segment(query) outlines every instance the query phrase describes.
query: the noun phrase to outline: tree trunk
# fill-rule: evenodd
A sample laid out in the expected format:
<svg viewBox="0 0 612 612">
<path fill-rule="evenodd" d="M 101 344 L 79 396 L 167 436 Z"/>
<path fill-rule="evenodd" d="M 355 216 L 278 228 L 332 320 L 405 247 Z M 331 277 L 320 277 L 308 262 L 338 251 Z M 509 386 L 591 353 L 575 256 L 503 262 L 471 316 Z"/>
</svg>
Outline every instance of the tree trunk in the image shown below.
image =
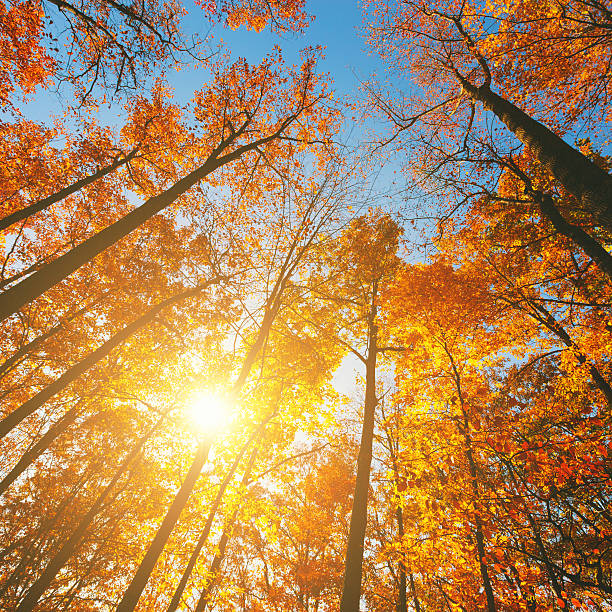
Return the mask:
<svg viewBox="0 0 612 612">
<path fill-rule="evenodd" d="M 230 537 L 232 528 L 240 510 L 239 506 L 233 513 L 223 529 L 223 533 L 219 542 L 218 551 L 212 562 L 206 579 L 206 583 L 198 601 L 195 612 L 202 612 L 208 604 L 215 581 L 225 557 L 225 553 Z M 248 483 L 257 457 L 257 453 L 259 449 L 255 447 L 249 458 L 249 462 L 240 482 L 240 488 L 244 489 Z"/>
<path fill-rule="evenodd" d="M 110 164 L 101 168 L 92 174 L 79 180 L 55 193 L 40 200 L 20 210 L 13 212 L 0 220 L 0 231 L 6 229 L 12 225 L 29 217 L 30 216 L 47 208 L 53 204 L 60 201 L 112 172 L 132 160 L 138 151 L 138 147 L 131 151 L 124 157 L 116 159 Z"/>
<path fill-rule="evenodd" d="M 179 605 L 183 593 L 202 549 L 208 539 L 213 522 L 226 490 L 232 479 L 244 454 L 250 445 L 263 430 L 269 419 L 266 419 L 257 429 L 254 433 L 243 446 L 233 463 L 228 473 L 221 484 L 209 511 L 206 523 L 198 541 L 192 553 L 171 601 L 166 612 L 175 612 Z"/>
<path fill-rule="evenodd" d="M 156 305 L 145 314 L 128 325 L 114 335 L 97 349 L 72 366 L 61 376 L 0 421 L 0 440 L 24 419 L 35 412 L 47 401 L 65 388 L 82 374 L 95 365 L 115 348 L 137 331 L 153 320 L 156 315 L 166 307 L 189 297 L 196 295 L 210 286 L 222 281 L 225 277 L 216 277 L 208 281 L 167 299 Z"/>
<path fill-rule="evenodd" d="M 558 232 L 571 240 L 590 257 L 605 275 L 612 281 L 612 255 L 596 240 L 584 230 L 580 227 L 572 224 L 567 221 L 563 217 L 555 205 L 551 196 L 547 194 L 536 194 L 542 215 L 549 221 Z"/>
<path fill-rule="evenodd" d="M 47 430 L 43 437 L 26 451 L 15 466 L 4 478 L 0 483 L 0 496 L 2 496 L 10 486 L 39 456 L 45 452 L 58 436 L 62 434 L 76 419 L 81 411 L 80 402 L 71 409 L 58 421 Z"/>
<path fill-rule="evenodd" d="M 535 120 L 509 101 L 496 94 L 486 85 L 478 87 L 474 85 L 459 73 L 455 73 L 464 90 L 472 99 L 481 103 L 484 107 L 492 112 L 514 133 L 516 137 L 532 151 L 538 160 L 555 178 L 570 193 L 606 228 L 612 230 L 612 176 L 599 167 L 579 151 L 575 149 L 541 123 Z"/>
<path fill-rule="evenodd" d="M 399 570 L 398 599 L 396 607 L 396 612 L 407 612 L 407 599 L 406 595 L 407 589 L 407 574 L 403 559 L 399 560 Z M 396 508 L 396 518 L 398 525 L 398 538 L 401 543 L 404 533 L 402 508 L 399 504 Z M 416 608 L 416 612 L 420 612 L 418 600 L 417 601 L 415 596 Z M 413 582 L 412 585 L 414 587 Z"/>
<path fill-rule="evenodd" d="M 358 458 L 355 488 L 352 508 L 345 564 L 345 569 L 341 602 L 340 607 L 340 612 L 358 612 L 361 594 L 362 566 L 364 550 L 364 542 L 367 523 L 367 513 L 370 473 L 375 420 L 375 409 L 377 404 L 376 391 L 377 330 L 376 319 L 376 288 L 374 286 L 368 326 L 369 337 L 366 364 L 366 384 L 362 433 Z"/>
<path fill-rule="evenodd" d="M 205 440 L 200 443 L 194 460 L 180 489 L 176 495 L 145 556 L 140 564 L 136 573 L 115 612 L 130 612 L 134 610 L 146 585 L 156 563 L 187 501 L 191 494 L 208 456 L 211 444 L 209 440 Z"/>
<path fill-rule="evenodd" d="M 41 596 L 50 585 L 52 581 L 71 556 L 94 519 L 101 509 L 106 499 L 146 442 L 162 422 L 163 416 L 145 435 L 141 437 L 138 443 L 125 459 L 109 483 L 100 494 L 88 512 L 81 520 L 76 528 L 57 554 L 53 558 L 40 576 L 30 588 L 15 612 L 29 612 L 33 610 Z"/>
<path fill-rule="evenodd" d="M 461 377 L 452 354 L 444 344 L 445 351 L 448 357 L 451 368 L 463 418 L 463 426 L 457 421 L 457 427 L 464 440 L 465 448 L 465 455 L 468 463 L 471 486 L 474 499 L 474 513 L 476 548 L 482 581 L 487 603 L 487 612 L 496 612 L 496 603 L 486 561 L 485 541 L 480 512 L 481 499 L 477 466 L 473 453 L 470 432 L 470 421 L 466 410 L 462 388 Z"/>
<path fill-rule="evenodd" d="M 222 564 L 233 526 L 241 507 L 237 507 L 224 527 L 222 535 L 219 542 L 218 551 L 215 555 L 207 576 L 205 586 L 200 596 L 195 612 L 203 612 L 209 602 L 213 586 Z M 245 471 L 242 478 L 240 486 L 242 490 L 248 484 L 252 470 L 254 464 L 258 453 L 257 446 L 252 453 Z"/>
<path fill-rule="evenodd" d="M 242 146 L 222 157 L 218 156 L 247 129 L 247 124 L 218 145 L 206 162 L 162 193 L 149 199 L 139 207 L 58 258 L 50 262 L 19 283 L 0 295 L 0 321 L 15 313 L 24 305 L 35 299 L 100 253 L 117 242 L 174 202 L 178 198 L 216 169 L 237 159 L 242 155 L 278 137 L 296 117 L 289 117 L 274 134 Z"/>
<path fill-rule="evenodd" d="M 2 377 L 16 365 L 19 361 L 38 348 L 44 342 L 60 331 L 68 323 L 89 310 L 101 302 L 103 298 L 107 296 L 109 291 L 91 303 L 71 313 L 62 320 L 56 325 L 34 338 L 29 342 L 22 346 L 16 351 L 0 365 L 0 377 Z"/>
<path fill-rule="evenodd" d="M 265 343 L 279 309 L 284 291 L 291 275 L 305 251 L 304 249 L 297 255 L 293 262 L 290 261 L 292 250 L 288 255 L 277 278 L 272 291 L 266 303 L 264 315 L 254 342 L 247 352 L 240 371 L 231 391 L 232 398 L 236 398 L 242 389 L 262 347 Z M 158 558 L 183 507 L 187 501 L 189 493 L 179 498 L 184 487 L 182 487 L 174 501 L 147 554 L 118 607 L 116 612 L 130 612 L 134 609 L 150 575 L 154 565 Z M 206 458 L 201 459 L 198 453 L 191 467 L 189 474 L 201 463 L 198 474 Z M 205 449 L 207 455 L 209 446 Z"/>
</svg>

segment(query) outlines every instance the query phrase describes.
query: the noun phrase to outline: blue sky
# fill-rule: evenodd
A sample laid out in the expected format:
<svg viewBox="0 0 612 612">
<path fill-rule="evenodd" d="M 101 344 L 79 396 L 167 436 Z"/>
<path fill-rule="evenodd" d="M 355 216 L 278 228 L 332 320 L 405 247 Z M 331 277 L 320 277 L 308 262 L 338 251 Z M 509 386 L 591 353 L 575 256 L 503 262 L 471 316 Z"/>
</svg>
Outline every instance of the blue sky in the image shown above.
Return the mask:
<svg viewBox="0 0 612 612">
<path fill-rule="evenodd" d="M 316 18 L 303 35 L 291 35 L 279 36 L 267 30 L 259 33 L 242 29 L 231 31 L 218 27 L 212 32 L 216 39 L 222 39 L 235 57 L 245 57 L 249 62 L 257 63 L 277 45 L 282 48 L 285 59 L 291 62 L 299 60 L 299 51 L 306 46 L 320 45 L 325 47 L 325 57 L 319 67 L 322 72 L 331 72 L 339 95 L 349 95 L 355 92 L 359 84 L 358 77 L 366 77 L 376 66 L 375 59 L 367 55 L 363 38 L 360 32 L 362 24 L 362 14 L 360 2 L 356 0 L 309 0 L 307 4 L 307 11 Z M 203 23 L 201 10 L 190 1 L 186 3 L 190 13 L 185 25 L 187 33 L 201 29 Z M 195 75 L 184 71 L 172 79 L 178 88 L 195 89 L 192 82 Z"/>
</svg>

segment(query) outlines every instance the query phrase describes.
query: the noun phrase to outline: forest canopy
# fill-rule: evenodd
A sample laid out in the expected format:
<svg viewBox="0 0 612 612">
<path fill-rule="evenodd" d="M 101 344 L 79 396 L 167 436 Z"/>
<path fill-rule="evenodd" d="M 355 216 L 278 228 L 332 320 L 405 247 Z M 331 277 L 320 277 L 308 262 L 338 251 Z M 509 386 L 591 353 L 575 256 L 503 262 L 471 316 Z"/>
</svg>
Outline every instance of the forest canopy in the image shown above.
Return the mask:
<svg viewBox="0 0 612 612">
<path fill-rule="evenodd" d="M 81 611 L 524 612 L 612 610 L 612 7 L 610 0 L 343 0 L 336 5 L 311 0 L 132 0 L 0 0 L 0 529 L 0 609 L 20 612 Z"/>
</svg>

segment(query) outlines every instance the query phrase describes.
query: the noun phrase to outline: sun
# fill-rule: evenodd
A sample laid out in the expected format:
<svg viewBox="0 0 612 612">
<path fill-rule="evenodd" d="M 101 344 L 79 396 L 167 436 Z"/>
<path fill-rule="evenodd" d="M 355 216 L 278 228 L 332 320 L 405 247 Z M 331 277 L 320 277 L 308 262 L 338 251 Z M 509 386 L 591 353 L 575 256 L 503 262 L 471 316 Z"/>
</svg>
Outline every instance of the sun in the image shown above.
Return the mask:
<svg viewBox="0 0 612 612">
<path fill-rule="evenodd" d="M 191 419 L 199 431 L 206 434 L 215 434 L 225 429 L 229 424 L 231 420 L 231 410 L 228 400 L 213 392 L 204 390 L 193 393 L 189 399 L 187 405 L 188 412 Z"/>
</svg>

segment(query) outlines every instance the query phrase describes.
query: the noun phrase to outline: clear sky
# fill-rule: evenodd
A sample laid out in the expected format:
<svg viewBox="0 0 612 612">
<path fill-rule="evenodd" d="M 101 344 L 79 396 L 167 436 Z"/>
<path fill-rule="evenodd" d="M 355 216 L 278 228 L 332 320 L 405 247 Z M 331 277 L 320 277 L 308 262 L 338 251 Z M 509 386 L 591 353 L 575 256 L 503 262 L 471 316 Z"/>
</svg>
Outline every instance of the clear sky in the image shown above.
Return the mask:
<svg viewBox="0 0 612 612">
<path fill-rule="evenodd" d="M 365 44 L 360 32 L 362 28 L 362 10 L 360 0 L 308 0 L 306 9 L 315 18 L 303 35 L 293 35 L 279 36 L 267 30 L 259 33 L 242 28 L 236 31 L 226 30 L 218 27 L 212 32 L 216 39 L 222 39 L 235 57 L 245 57 L 249 62 L 257 63 L 277 45 L 281 48 L 287 61 L 299 61 L 299 50 L 305 47 L 319 45 L 325 48 L 325 57 L 319 66 L 320 71 L 331 72 L 339 95 L 349 95 L 355 91 L 359 84 L 358 77 L 367 76 L 375 66 L 375 59 L 368 56 L 365 50 Z M 189 17 L 185 24 L 186 33 L 201 30 L 203 23 L 201 9 L 188 0 L 186 4 L 189 10 Z M 192 90 L 198 86 L 192 82 L 196 75 L 183 72 L 171 80 L 179 87 Z"/>
</svg>

